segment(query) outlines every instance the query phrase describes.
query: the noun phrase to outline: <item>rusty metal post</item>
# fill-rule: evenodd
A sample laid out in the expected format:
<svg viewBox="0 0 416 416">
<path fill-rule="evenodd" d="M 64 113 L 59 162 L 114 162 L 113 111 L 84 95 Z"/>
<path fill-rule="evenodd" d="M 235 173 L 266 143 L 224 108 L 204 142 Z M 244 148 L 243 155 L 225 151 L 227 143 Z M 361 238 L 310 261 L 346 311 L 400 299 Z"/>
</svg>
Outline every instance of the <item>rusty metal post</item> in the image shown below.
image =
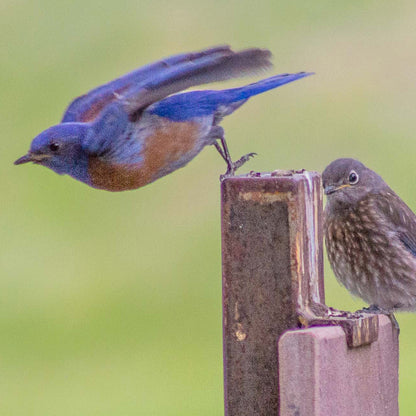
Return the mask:
<svg viewBox="0 0 416 416">
<path fill-rule="evenodd" d="M 277 416 L 279 411 L 279 397 L 277 343 L 280 335 L 289 328 L 296 328 L 299 324 L 299 316 L 303 316 L 306 320 L 315 315 L 324 302 L 322 247 L 322 199 L 319 173 L 311 172 L 283 172 L 268 173 L 228 178 L 222 182 L 223 324 L 225 399 L 225 416 Z"/>
</svg>

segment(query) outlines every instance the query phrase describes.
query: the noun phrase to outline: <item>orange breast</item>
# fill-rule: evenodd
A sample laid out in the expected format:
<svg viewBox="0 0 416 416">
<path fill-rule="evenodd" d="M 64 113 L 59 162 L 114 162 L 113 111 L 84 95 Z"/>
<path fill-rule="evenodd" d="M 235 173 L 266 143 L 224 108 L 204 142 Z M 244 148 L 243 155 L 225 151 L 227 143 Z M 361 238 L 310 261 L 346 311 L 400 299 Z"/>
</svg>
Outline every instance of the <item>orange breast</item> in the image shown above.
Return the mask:
<svg viewBox="0 0 416 416">
<path fill-rule="evenodd" d="M 183 166 L 191 160 L 199 151 L 200 147 L 196 145 L 198 139 L 199 127 L 197 123 L 189 122 L 176 122 L 166 121 L 158 126 L 154 133 L 146 138 L 142 153 L 141 151 L 142 162 L 135 164 L 126 164 L 103 160 L 98 157 L 91 157 L 89 161 L 89 172 L 92 184 L 94 187 L 111 191 L 119 191 L 136 189 L 145 185 Z"/>
</svg>

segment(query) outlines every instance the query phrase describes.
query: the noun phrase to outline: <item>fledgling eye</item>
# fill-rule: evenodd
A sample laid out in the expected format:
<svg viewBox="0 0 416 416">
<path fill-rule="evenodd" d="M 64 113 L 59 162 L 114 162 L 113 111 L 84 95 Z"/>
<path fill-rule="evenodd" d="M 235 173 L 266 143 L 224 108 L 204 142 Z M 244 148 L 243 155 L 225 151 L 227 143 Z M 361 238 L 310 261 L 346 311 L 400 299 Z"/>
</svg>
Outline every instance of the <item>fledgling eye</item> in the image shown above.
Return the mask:
<svg viewBox="0 0 416 416">
<path fill-rule="evenodd" d="M 52 152 L 54 152 L 58 150 L 59 148 L 59 144 L 55 142 L 51 142 L 53 143 L 50 143 L 49 148 Z"/>
<path fill-rule="evenodd" d="M 348 179 L 350 184 L 353 185 L 357 183 L 358 183 L 359 179 L 359 175 L 353 170 L 349 173 L 349 177 Z"/>
</svg>

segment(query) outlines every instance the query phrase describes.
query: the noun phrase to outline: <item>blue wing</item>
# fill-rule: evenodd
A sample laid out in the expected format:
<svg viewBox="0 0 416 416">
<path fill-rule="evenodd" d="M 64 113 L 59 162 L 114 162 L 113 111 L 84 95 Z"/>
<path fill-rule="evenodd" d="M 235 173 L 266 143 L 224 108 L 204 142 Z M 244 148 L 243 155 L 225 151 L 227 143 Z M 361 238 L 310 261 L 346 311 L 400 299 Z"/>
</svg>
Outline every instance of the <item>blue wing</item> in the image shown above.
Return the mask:
<svg viewBox="0 0 416 416">
<path fill-rule="evenodd" d="M 215 114 L 220 117 L 230 114 L 244 103 L 252 96 L 262 93 L 313 74 L 313 73 L 300 72 L 293 74 L 280 74 L 242 87 L 218 91 L 208 90 L 188 92 L 171 96 L 154 104 L 148 111 L 159 116 L 168 118 L 174 121 L 185 121 L 197 117 L 201 117 Z"/>
<path fill-rule="evenodd" d="M 193 53 L 187 53 L 175 55 L 148 65 L 144 66 L 129 73 L 108 83 L 98 87 L 75 99 L 71 102 L 63 116 L 62 122 L 69 122 L 78 121 L 83 122 L 93 120 L 106 105 L 117 99 L 117 95 L 120 95 L 132 86 L 163 72 L 170 68 L 184 63 L 188 61 L 197 61 L 202 57 L 222 55 L 231 53 L 229 46 L 220 46 Z"/>
<path fill-rule="evenodd" d="M 171 94 L 182 90 L 191 86 L 229 79 L 234 77 L 241 76 L 271 67 L 270 56 L 270 51 L 257 49 L 250 49 L 234 53 L 229 46 L 221 46 L 194 53 L 188 53 L 174 56 L 138 69 L 91 91 L 85 95 L 77 98 L 70 104 L 63 117 L 62 122 L 71 122 L 75 121 L 86 122 L 94 120 L 108 104 L 121 98 L 129 116 L 138 112 L 145 107 Z"/>
</svg>

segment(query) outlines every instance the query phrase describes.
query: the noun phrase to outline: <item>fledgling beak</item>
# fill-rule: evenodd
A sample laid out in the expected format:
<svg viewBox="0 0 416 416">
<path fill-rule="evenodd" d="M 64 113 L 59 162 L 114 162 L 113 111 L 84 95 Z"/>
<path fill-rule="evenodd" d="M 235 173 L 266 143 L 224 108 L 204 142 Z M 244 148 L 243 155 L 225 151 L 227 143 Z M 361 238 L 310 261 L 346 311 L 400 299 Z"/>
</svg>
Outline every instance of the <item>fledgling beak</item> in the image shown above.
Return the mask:
<svg viewBox="0 0 416 416">
<path fill-rule="evenodd" d="M 49 157 L 49 155 L 35 154 L 28 152 L 27 154 L 21 157 L 14 162 L 14 165 L 18 165 L 30 162 L 38 163 L 45 159 Z"/>
<path fill-rule="evenodd" d="M 337 188 L 336 186 L 330 185 L 331 186 L 326 186 L 324 189 L 324 194 L 327 195 L 331 194 L 335 192 L 336 192 Z M 15 164 L 20 160 L 19 158 L 19 160 L 15 162 Z"/>
<path fill-rule="evenodd" d="M 338 186 L 332 185 L 326 186 L 324 190 L 325 195 L 329 195 L 336 192 L 337 191 L 341 189 L 346 187 L 350 187 L 350 185 L 349 184 L 346 184 Z"/>
</svg>

